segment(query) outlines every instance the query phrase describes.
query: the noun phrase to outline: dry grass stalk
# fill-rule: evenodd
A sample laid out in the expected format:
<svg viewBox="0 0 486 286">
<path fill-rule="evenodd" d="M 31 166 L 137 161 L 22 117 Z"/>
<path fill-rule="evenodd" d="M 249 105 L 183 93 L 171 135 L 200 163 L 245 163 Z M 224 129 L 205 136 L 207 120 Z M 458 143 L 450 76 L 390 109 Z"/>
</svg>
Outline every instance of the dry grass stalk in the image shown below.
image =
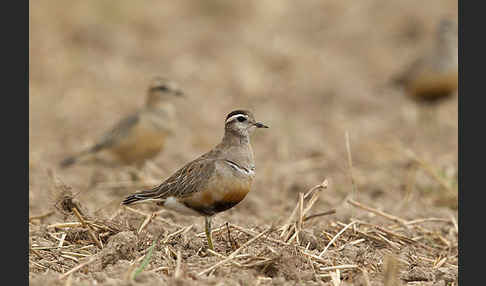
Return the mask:
<svg viewBox="0 0 486 286">
<path fill-rule="evenodd" d="M 437 269 L 443 266 L 447 260 L 448 258 L 449 257 L 445 257 L 437 261 L 433 267 L 433 268 Z"/>
<path fill-rule="evenodd" d="M 140 234 L 141 232 L 156 215 L 155 213 L 150 213 L 152 214 L 148 214 L 143 222 L 140 226 L 138 230 L 137 229 L 137 234 Z"/>
<path fill-rule="evenodd" d="M 248 235 L 253 236 L 258 235 L 258 233 L 249 229 L 243 228 L 243 227 L 232 224 L 230 224 L 230 228 L 233 228 L 239 231 Z M 276 239 L 266 236 L 263 238 L 268 241 L 276 243 L 282 245 L 287 246 L 291 244 L 277 239 Z M 204 234 L 203 232 L 202 234 Z"/>
<path fill-rule="evenodd" d="M 333 237 L 331 241 L 327 244 L 324 250 L 320 253 L 318 257 L 321 258 L 324 253 L 325 253 L 332 243 L 334 243 L 339 236 L 350 227 L 356 223 L 356 221 L 353 221 L 347 225 Z"/>
<path fill-rule="evenodd" d="M 245 259 L 245 261 L 241 265 L 244 267 L 249 268 L 262 265 L 268 266 L 271 262 L 275 261 L 275 258 L 262 257 L 264 251 L 265 253 L 267 249 L 263 249 L 262 252 L 254 256 L 250 255 L 239 255 Z M 236 256 L 235 258 L 239 257 L 240 256 Z"/>
<path fill-rule="evenodd" d="M 64 257 L 65 258 L 70 259 L 76 262 L 76 263 L 79 262 L 78 259 L 72 256 L 68 255 L 61 254 L 60 257 Z"/>
<path fill-rule="evenodd" d="M 287 241 L 288 239 L 289 234 L 291 225 L 292 225 L 292 222 L 297 213 L 298 209 L 298 203 L 287 220 L 281 228 L 281 233 L 280 237 L 284 237 L 284 241 Z M 306 193 L 307 194 L 310 192 Z"/>
<path fill-rule="evenodd" d="M 395 232 L 389 230 L 384 227 L 369 223 L 357 220 L 355 221 L 359 223 L 359 224 L 364 225 L 370 226 L 392 237 L 394 237 L 405 243 L 414 244 L 417 242 L 403 235 L 395 233 Z"/>
<path fill-rule="evenodd" d="M 282 231 L 280 236 L 283 237 L 283 241 L 291 243 L 295 238 L 299 244 L 298 232 L 303 228 L 303 223 L 305 220 L 305 215 L 309 212 L 316 201 L 318 200 L 321 190 L 327 189 L 328 183 L 326 178 L 321 184 L 317 185 L 312 188 L 305 194 L 299 194 L 299 199 L 296 206 L 284 225 L 279 229 Z M 307 204 L 304 209 L 304 200 L 311 195 L 312 195 Z M 298 216 L 296 223 L 292 223 L 292 222 L 297 214 Z"/>
<path fill-rule="evenodd" d="M 181 228 L 173 233 L 169 234 L 162 242 L 163 243 L 167 243 L 171 238 L 180 234 L 186 233 L 188 231 L 194 226 L 192 225 L 190 225 L 190 226 L 182 228 Z"/>
<path fill-rule="evenodd" d="M 424 256 L 419 255 L 418 257 L 422 260 L 429 262 L 433 264 L 436 263 L 436 259 L 429 258 Z M 452 263 L 447 263 L 448 268 L 449 267 L 452 267 L 458 269 L 458 265 L 450 264 Z M 452 257 L 448 257 L 448 259 L 450 258 Z"/>
<path fill-rule="evenodd" d="M 307 252 L 304 248 L 298 248 L 300 247 L 296 248 L 305 256 L 307 256 L 316 261 L 325 265 L 329 263 L 330 262 L 326 260 L 317 256 L 312 253 Z"/>
<path fill-rule="evenodd" d="M 369 239 L 381 244 L 387 245 L 394 249 L 399 250 L 401 245 L 411 244 L 414 245 L 419 246 L 428 250 L 432 250 L 433 249 L 416 241 L 416 240 L 412 239 L 396 233 L 390 231 L 383 227 L 368 223 L 357 220 L 354 221 L 362 225 L 370 226 L 376 229 L 378 231 L 373 231 L 376 235 L 371 234 L 355 228 L 355 232 Z M 399 242 L 392 241 L 391 238 L 397 238 Z M 382 234 L 388 235 L 390 237 L 386 237 Z"/>
<path fill-rule="evenodd" d="M 235 258 L 236 255 L 255 241 L 262 236 L 267 233 L 271 230 L 271 228 L 267 228 L 269 229 L 265 230 L 259 234 L 248 241 L 239 248 L 232 253 L 225 259 L 197 274 L 200 276 L 211 271 Z"/>
<path fill-rule="evenodd" d="M 380 238 L 370 234 L 364 232 L 356 229 L 355 232 L 368 239 L 376 242 L 380 244 L 386 244 L 384 245 L 388 244 L 385 242 Z"/>
<path fill-rule="evenodd" d="M 295 231 L 294 234 L 289 241 L 290 242 L 292 241 L 295 236 L 295 238 L 298 246 L 299 245 L 300 245 L 299 233 L 302 229 L 303 228 L 304 208 L 304 195 L 303 193 L 299 193 L 298 208 L 298 219 L 294 226 Z"/>
<path fill-rule="evenodd" d="M 347 130 L 345 133 L 345 139 L 347 155 L 349 171 L 350 175 L 351 182 L 353 190 L 353 196 L 354 200 L 358 200 L 358 190 L 356 185 L 355 182 L 353 174 L 353 168 L 351 150 L 349 140 L 349 134 Z"/>
<path fill-rule="evenodd" d="M 192 224 L 188 226 L 183 230 L 184 231 L 180 234 L 183 236 L 185 236 L 187 233 L 188 232 L 192 229 L 194 225 Z"/>
<path fill-rule="evenodd" d="M 72 210 L 82 225 L 83 227 L 87 228 L 89 234 L 93 240 L 98 246 L 101 250 L 103 247 L 101 243 L 94 232 L 94 231 L 90 224 L 87 223 L 81 215 L 76 207 L 73 207 Z"/>
<path fill-rule="evenodd" d="M 93 256 L 87 261 L 82 263 L 76 266 L 67 272 L 59 276 L 58 280 L 62 280 L 64 279 L 73 273 L 79 270 L 83 267 L 88 265 L 94 262 L 98 259 L 99 256 Z"/>
<path fill-rule="evenodd" d="M 212 228 L 211 232 L 213 236 L 216 235 L 221 235 L 221 234 L 224 230 L 226 228 L 226 224 L 222 224 L 218 227 Z M 206 236 L 205 232 L 200 232 L 196 234 L 196 236 L 201 238 L 206 237 Z M 232 227 L 231 225 L 230 227 Z"/>
<path fill-rule="evenodd" d="M 160 267 L 150 270 L 151 272 L 155 272 L 163 270 L 167 272 L 168 274 L 169 267 L 163 266 L 161 267 Z"/>
<path fill-rule="evenodd" d="M 55 171 L 49 168 L 47 171 L 48 178 L 50 183 L 49 192 L 50 200 L 54 202 L 54 206 L 57 210 L 65 215 L 69 215 L 72 214 L 72 208 L 77 208 L 80 213 L 84 215 L 81 210 L 81 206 L 79 202 L 75 200 L 72 191 L 71 192 L 72 187 L 64 183 L 60 178 L 56 176 Z"/>
<path fill-rule="evenodd" d="M 308 263 L 310 266 L 312 270 L 314 277 L 315 281 L 319 281 L 316 270 L 314 266 L 314 264 L 309 256 L 307 256 L 307 259 Z"/>
<path fill-rule="evenodd" d="M 50 228 L 70 228 L 82 226 L 82 223 L 80 222 L 68 222 L 64 223 L 58 223 L 52 224 L 47 226 L 48 230 Z"/>
<path fill-rule="evenodd" d="M 61 238 L 59 238 L 54 234 L 59 234 L 57 233 L 48 233 L 46 234 L 58 241 L 61 241 Z M 59 248 L 59 246 L 56 247 Z M 62 237 L 62 234 L 61 235 Z"/>
<path fill-rule="evenodd" d="M 318 199 L 321 191 L 328 188 L 328 182 L 326 178 L 324 181 L 313 190 L 309 191 L 309 194 L 312 194 L 311 198 L 310 198 L 308 203 L 306 207 L 303 212 L 304 217 L 310 210 Z"/>
<path fill-rule="evenodd" d="M 325 235 L 328 240 L 331 241 L 334 235 L 324 230 L 322 230 L 322 234 Z M 334 246 L 336 247 L 337 246 L 334 242 Z"/>
<path fill-rule="evenodd" d="M 58 245 L 58 248 L 61 248 L 63 246 L 67 233 L 63 233 L 61 237 L 60 241 Z"/>
<path fill-rule="evenodd" d="M 305 222 L 311 219 L 323 216 L 334 214 L 337 212 L 335 211 L 337 210 L 334 209 L 324 212 L 319 213 L 305 217 L 303 220 Z"/>
<path fill-rule="evenodd" d="M 400 250 L 400 246 L 397 245 L 397 244 L 383 236 L 382 234 L 378 233 L 377 232 L 377 236 L 382 239 L 385 243 L 386 244 L 390 246 L 392 248 L 396 250 Z"/>
<path fill-rule="evenodd" d="M 360 239 L 355 240 L 343 245 L 337 249 L 339 250 L 337 251 L 340 251 L 349 246 L 361 243 L 362 242 L 366 241 L 366 240 L 362 238 Z"/>
<path fill-rule="evenodd" d="M 285 237 L 284 241 L 287 241 L 289 236 L 290 236 L 289 232 L 291 232 L 290 228 L 293 224 L 292 222 L 297 214 L 299 208 L 299 204 L 297 204 L 293 211 L 282 227 L 280 228 L 281 232 L 280 237 Z M 309 209 L 314 203 L 317 199 L 318 195 L 317 196 L 318 191 L 325 189 L 327 189 L 328 185 L 328 183 L 327 179 L 322 182 L 322 183 L 317 185 L 312 188 L 306 193 L 305 194 L 303 198 L 305 199 L 311 195 L 312 193 L 314 198 L 309 201 Z"/>
<path fill-rule="evenodd" d="M 339 269 L 336 269 L 336 271 L 330 273 L 331 280 L 334 286 L 340 286 L 341 284 L 341 278 Z"/>
<path fill-rule="evenodd" d="M 176 260 L 177 258 L 177 252 L 169 245 L 165 245 L 164 248 L 165 253 L 166 257 L 164 257 L 168 262 L 169 264 L 174 265 L 173 260 Z M 175 268 L 175 265 L 174 266 Z"/>
<path fill-rule="evenodd" d="M 347 202 L 352 205 L 359 208 L 388 219 L 398 223 L 402 225 L 407 225 L 407 221 L 401 218 L 388 214 L 384 212 L 368 206 L 362 204 L 357 202 L 350 199 L 348 199 Z"/>
<path fill-rule="evenodd" d="M 208 248 L 206 251 L 215 256 L 219 257 L 223 259 L 227 259 L 228 257 L 225 256 Z M 232 259 L 231 263 L 239 267 L 242 267 L 242 264 L 238 263 L 240 262 L 234 261 Z"/>
<path fill-rule="evenodd" d="M 34 261 L 29 261 L 29 263 L 31 263 L 36 266 L 42 269 L 48 269 L 50 268 Z M 55 269 L 54 271 L 56 271 Z"/>
<path fill-rule="evenodd" d="M 441 235 L 440 234 L 436 234 L 436 236 L 439 240 L 440 241 L 444 244 L 445 244 L 446 247 L 449 248 L 451 247 L 451 243 Z"/>
<path fill-rule="evenodd" d="M 157 220 L 162 222 L 168 225 L 179 228 L 182 228 L 183 226 L 173 223 L 162 218 L 157 216 L 154 216 L 153 220 Z M 131 212 L 141 215 L 145 217 L 151 216 L 153 214 L 149 214 L 127 206 L 123 206 L 123 208 L 130 211 Z M 157 214 L 161 212 L 156 212 Z"/>
<path fill-rule="evenodd" d="M 354 269 L 358 268 L 358 266 L 353 264 L 345 264 L 343 265 L 332 266 L 326 267 L 320 267 L 319 270 L 322 271 L 328 271 L 339 270 L 350 269 Z"/>
<path fill-rule="evenodd" d="M 33 253 L 38 257 L 41 259 L 45 259 L 44 258 L 36 249 L 32 248 L 31 241 L 31 239 L 29 239 L 29 250 Z"/>
<path fill-rule="evenodd" d="M 425 218 L 421 219 L 417 219 L 406 222 L 406 225 L 410 225 L 422 223 L 427 222 L 450 222 L 449 220 L 442 218 Z"/>
<path fill-rule="evenodd" d="M 43 220 L 41 219 L 46 218 L 54 214 L 54 211 L 50 211 L 46 213 L 41 215 L 33 216 L 29 217 L 29 222 L 32 222 L 34 220 Z"/>
<path fill-rule="evenodd" d="M 450 216 L 452 224 L 454 225 L 454 228 L 457 235 L 458 233 L 458 224 L 453 215 L 451 214 Z"/>
<path fill-rule="evenodd" d="M 92 256 L 89 254 L 85 254 L 73 252 L 65 251 L 61 251 L 61 254 L 69 255 L 73 256 L 86 257 Z"/>
<path fill-rule="evenodd" d="M 298 213 L 298 217 L 299 217 L 297 225 L 297 229 L 298 231 L 302 230 L 303 225 L 304 213 L 304 193 L 299 193 L 299 198 L 298 205 L 299 203 Z"/>
<path fill-rule="evenodd" d="M 54 249 L 58 249 L 58 248 L 57 244 L 56 246 L 46 246 L 36 247 L 32 247 L 33 250 L 47 250 Z"/>
<path fill-rule="evenodd" d="M 297 241 L 297 245 L 300 245 L 298 238 L 298 235 L 299 231 L 297 229 L 297 223 L 294 223 L 293 228 L 294 231 L 293 232 L 289 232 L 289 235 L 292 234 L 290 238 L 287 241 L 290 245 L 295 238 Z"/>
</svg>

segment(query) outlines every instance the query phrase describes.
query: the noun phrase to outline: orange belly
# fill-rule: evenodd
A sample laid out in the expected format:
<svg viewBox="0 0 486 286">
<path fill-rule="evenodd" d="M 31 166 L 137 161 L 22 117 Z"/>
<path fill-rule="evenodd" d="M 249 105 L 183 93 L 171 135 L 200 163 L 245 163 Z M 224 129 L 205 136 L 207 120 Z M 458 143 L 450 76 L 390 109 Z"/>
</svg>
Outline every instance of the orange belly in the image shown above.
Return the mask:
<svg viewBox="0 0 486 286">
<path fill-rule="evenodd" d="M 127 164 L 141 162 L 154 157 L 161 151 L 165 144 L 165 139 L 167 134 L 159 131 L 151 130 L 142 126 L 135 128 L 130 134 L 111 149 L 112 153 L 116 155 L 118 159 Z"/>
<path fill-rule="evenodd" d="M 452 72 L 440 73 L 427 73 L 423 72 L 413 80 L 411 82 L 407 88 L 410 96 L 427 100 L 432 100 L 447 96 L 451 94 L 457 90 L 458 86 L 458 75 L 457 71 L 450 71 Z"/>
<path fill-rule="evenodd" d="M 212 188 L 208 188 L 203 191 L 195 193 L 180 200 L 184 205 L 198 212 L 202 215 L 212 215 L 229 209 L 235 206 L 242 201 L 250 190 L 250 184 L 243 184 L 244 186 L 242 189 L 242 184 L 236 183 L 232 186 Z"/>
</svg>

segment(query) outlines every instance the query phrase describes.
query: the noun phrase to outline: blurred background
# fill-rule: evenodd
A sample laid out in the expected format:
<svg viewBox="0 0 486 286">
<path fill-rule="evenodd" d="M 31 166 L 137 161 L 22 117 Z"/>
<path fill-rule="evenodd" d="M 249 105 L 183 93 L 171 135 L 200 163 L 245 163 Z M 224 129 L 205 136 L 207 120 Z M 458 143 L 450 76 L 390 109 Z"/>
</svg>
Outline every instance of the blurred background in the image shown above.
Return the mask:
<svg viewBox="0 0 486 286">
<path fill-rule="evenodd" d="M 160 182 L 185 163 L 207 151 L 221 140 L 225 115 L 235 108 L 251 109 L 257 119 L 271 128 L 255 132 L 252 142 L 256 158 L 257 174 L 253 190 L 239 206 L 218 216 L 217 223 L 227 220 L 248 225 L 274 222 L 294 208 L 298 194 L 327 179 L 332 183 L 319 203 L 318 209 L 337 209 L 336 216 L 341 219 L 350 215 L 343 202 L 350 196 L 352 188 L 345 134 L 348 134 L 353 166 L 353 178 L 358 190 L 359 200 L 406 218 L 456 214 L 458 149 L 457 90 L 440 101 L 424 102 L 415 100 L 406 94 L 406 89 L 392 84 L 394 78 L 402 73 L 435 44 L 438 23 L 445 18 L 457 22 L 457 1 L 440 0 L 428 1 L 357 1 L 351 5 L 344 1 L 204 1 L 30 1 L 29 44 L 29 207 L 31 214 L 41 214 L 51 208 L 47 170 L 51 169 L 78 194 L 78 198 L 88 209 L 97 210 L 138 189 L 137 184 Z M 188 97 L 177 102 L 178 131 L 168 142 L 166 150 L 141 169 L 138 183 L 129 183 L 132 179 L 126 166 L 108 167 L 93 163 L 79 164 L 65 170 L 58 169 L 59 161 L 89 145 L 121 118 L 144 105 L 145 93 L 151 78 L 159 74 L 176 82 Z M 191 218 L 175 216 L 177 222 L 191 222 Z"/>
</svg>

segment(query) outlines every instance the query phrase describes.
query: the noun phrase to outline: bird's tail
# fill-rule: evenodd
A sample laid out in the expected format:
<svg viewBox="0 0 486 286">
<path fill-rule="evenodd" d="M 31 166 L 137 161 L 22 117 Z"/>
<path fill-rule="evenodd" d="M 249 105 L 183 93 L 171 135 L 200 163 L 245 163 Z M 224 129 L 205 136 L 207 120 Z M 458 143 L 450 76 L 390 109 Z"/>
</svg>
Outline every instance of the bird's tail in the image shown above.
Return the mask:
<svg viewBox="0 0 486 286">
<path fill-rule="evenodd" d="M 97 144 L 92 147 L 72 156 L 70 156 L 62 160 L 59 164 L 61 168 L 65 168 L 69 167 L 77 162 L 83 157 L 89 154 L 95 153 L 101 150 L 104 146 Z"/>
<path fill-rule="evenodd" d="M 121 204 L 123 205 L 127 205 L 151 201 L 155 201 L 159 202 L 161 201 L 156 190 L 145 190 L 140 192 L 130 195 L 123 200 Z"/>
</svg>

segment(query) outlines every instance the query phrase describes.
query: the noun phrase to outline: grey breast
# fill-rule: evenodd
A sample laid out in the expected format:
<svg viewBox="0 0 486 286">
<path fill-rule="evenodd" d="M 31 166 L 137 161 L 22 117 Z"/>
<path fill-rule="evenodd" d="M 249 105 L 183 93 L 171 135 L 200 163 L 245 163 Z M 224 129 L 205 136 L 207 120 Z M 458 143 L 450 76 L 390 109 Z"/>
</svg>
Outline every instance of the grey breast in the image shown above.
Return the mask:
<svg viewBox="0 0 486 286">
<path fill-rule="evenodd" d="M 173 123 L 171 112 L 167 110 L 163 109 L 158 109 L 156 110 L 151 110 L 144 114 L 147 120 L 151 123 L 154 128 L 158 130 L 170 132 L 174 128 Z"/>
</svg>

